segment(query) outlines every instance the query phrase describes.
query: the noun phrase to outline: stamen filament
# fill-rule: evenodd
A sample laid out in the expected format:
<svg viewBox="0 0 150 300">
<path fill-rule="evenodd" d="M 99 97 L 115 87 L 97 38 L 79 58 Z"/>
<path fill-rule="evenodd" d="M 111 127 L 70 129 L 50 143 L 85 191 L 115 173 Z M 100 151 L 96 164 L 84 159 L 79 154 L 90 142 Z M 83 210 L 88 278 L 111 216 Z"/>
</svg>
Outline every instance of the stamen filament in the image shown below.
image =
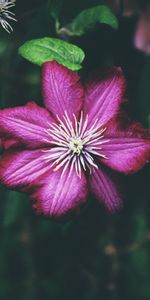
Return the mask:
<svg viewBox="0 0 150 300">
<path fill-rule="evenodd" d="M 49 124 L 49 128 L 44 130 L 47 134 L 50 139 L 46 138 L 42 139 L 46 142 L 53 145 L 53 149 L 42 150 L 48 154 L 43 158 L 48 161 L 53 161 L 52 166 L 56 172 L 62 167 L 62 177 L 69 168 L 69 177 L 74 169 L 77 175 L 81 178 L 82 174 L 82 170 L 87 171 L 87 169 L 92 172 L 93 168 L 98 168 L 98 166 L 95 162 L 95 156 L 97 156 L 104 159 L 108 159 L 106 155 L 102 152 L 104 144 L 110 141 L 104 137 L 104 133 L 106 130 L 106 128 L 102 128 L 101 124 L 98 125 L 98 119 L 95 120 L 91 127 L 88 127 L 88 115 L 83 117 L 83 111 L 81 111 L 79 122 L 76 117 L 73 113 L 73 123 L 70 119 L 66 111 L 65 112 L 61 119 L 58 115 L 57 118 L 58 122 L 56 125 L 55 123 Z"/>
</svg>

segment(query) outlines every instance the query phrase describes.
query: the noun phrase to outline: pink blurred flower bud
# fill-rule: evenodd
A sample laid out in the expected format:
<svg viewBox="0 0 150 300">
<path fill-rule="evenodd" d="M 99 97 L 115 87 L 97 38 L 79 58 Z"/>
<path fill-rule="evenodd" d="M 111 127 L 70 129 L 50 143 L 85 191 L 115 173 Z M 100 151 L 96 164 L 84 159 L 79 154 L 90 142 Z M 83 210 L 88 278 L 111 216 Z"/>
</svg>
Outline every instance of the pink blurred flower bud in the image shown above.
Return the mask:
<svg viewBox="0 0 150 300">
<path fill-rule="evenodd" d="M 147 10 L 142 13 L 138 21 L 135 33 L 134 42 L 135 47 L 141 51 L 147 54 L 150 54 L 150 6 Z"/>
</svg>

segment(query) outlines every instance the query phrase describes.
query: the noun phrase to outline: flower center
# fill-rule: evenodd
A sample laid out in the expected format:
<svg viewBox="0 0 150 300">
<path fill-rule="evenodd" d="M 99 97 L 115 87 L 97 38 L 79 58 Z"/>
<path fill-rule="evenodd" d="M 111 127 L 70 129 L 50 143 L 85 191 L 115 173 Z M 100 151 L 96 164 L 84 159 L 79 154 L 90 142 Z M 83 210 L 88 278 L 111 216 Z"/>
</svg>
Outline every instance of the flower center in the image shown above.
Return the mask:
<svg viewBox="0 0 150 300">
<path fill-rule="evenodd" d="M 92 172 L 93 168 L 98 168 L 97 162 L 99 158 L 107 159 L 102 150 L 102 145 L 109 141 L 104 137 L 104 133 L 106 130 L 106 128 L 102 128 L 102 126 L 96 119 L 90 127 L 88 123 L 88 115 L 84 116 L 82 111 L 79 121 L 77 119 L 75 115 L 73 115 L 74 120 L 72 122 L 65 111 L 64 116 L 60 119 L 58 115 L 57 118 L 59 123 L 57 125 L 56 123 L 50 124 L 50 128 L 46 130 L 46 131 L 51 138 L 51 140 L 46 139 L 46 141 L 52 143 L 54 147 L 50 149 L 44 151 L 49 154 L 44 158 L 48 161 L 52 162 L 52 167 L 53 165 L 55 172 L 63 166 L 62 176 L 67 168 L 70 170 L 70 175 L 74 168 L 80 178 L 83 170 Z"/>
<path fill-rule="evenodd" d="M 82 140 L 76 137 L 75 138 L 71 138 L 69 145 L 70 149 L 74 152 L 73 153 L 78 155 L 78 157 L 81 153 L 83 148 L 83 145 Z"/>
</svg>

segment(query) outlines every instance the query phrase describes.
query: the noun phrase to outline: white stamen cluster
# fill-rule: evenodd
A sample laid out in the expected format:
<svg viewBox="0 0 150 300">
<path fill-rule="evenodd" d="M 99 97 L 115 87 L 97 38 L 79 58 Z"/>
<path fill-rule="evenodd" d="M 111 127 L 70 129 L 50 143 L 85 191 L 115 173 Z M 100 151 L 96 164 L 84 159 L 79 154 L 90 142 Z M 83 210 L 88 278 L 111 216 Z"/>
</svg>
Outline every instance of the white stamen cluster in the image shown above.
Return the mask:
<svg viewBox="0 0 150 300">
<path fill-rule="evenodd" d="M 58 123 L 49 124 L 50 127 L 46 131 L 53 141 L 54 148 L 48 149 L 43 151 L 47 153 L 46 160 L 52 162 L 53 169 L 56 171 L 63 167 L 62 177 L 67 168 L 71 168 L 69 173 L 70 175 L 74 167 L 77 174 L 80 178 L 82 169 L 85 171 L 89 170 L 91 174 L 92 168 L 98 168 L 93 156 L 98 156 L 107 159 L 105 155 L 101 153 L 101 146 L 109 140 L 103 139 L 104 135 L 103 134 L 107 128 L 103 128 L 99 123 L 98 125 L 98 120 L 95 120 L 91 127 L 88 127 L 88 114 L 85 118 L 83 115 L 83 112 L 81 112 L 81 116 L 79 122 L 74 114 L 74 123 L 70 120 L 66 111 L 62 119 L 57 115 Z M 47 138 L 45 141 L 50 142 Z"/>
<path fill-rule="evenodd" d="M 13 17 L 16 15 L 9 10 L 9 9 L 15 6 L 15 2 L 17 1 L 13 0 L 0 0 L 0 23 L 5 30 L 9 33 L 14 30 L 13 29 L 12 26 L 8 23 L 7 19 L 15 21 L 18 21 Z"/>
</svg>

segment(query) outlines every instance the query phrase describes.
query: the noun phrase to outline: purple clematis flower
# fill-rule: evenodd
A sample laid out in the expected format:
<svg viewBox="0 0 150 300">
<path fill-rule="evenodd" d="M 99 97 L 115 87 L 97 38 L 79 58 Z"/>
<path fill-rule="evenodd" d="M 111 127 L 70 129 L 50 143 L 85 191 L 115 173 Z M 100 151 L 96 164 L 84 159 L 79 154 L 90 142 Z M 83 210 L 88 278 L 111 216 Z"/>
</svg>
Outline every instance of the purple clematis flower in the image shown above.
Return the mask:
<svg viewBox="0 0 150 300">
<path fill-rule="evenodd" d="M 87 199 L 88 192 L 92 192 L 98 200 L 104 204 L 110 212 L 119 208 L 122 204 L 121 197 L 117 186 L 114 177 L 111 177 L 111 169 L 126 174 L 131 174 L 141 169 L 150 157 L 150 138 L 147 132 L 142 126 L 137 123 L 130 123 L 127 117 L 123 122 L 123 117 L 120 113 L 120 108 L 124 98 L 125 88 L 125 81 L 122 72 L 120 68 L 114 68 L 104 71 L 97 76 L 93 75 L 83 87 L 79 82 L 79 76 L 65 67 L 53 61 L 45 63 L 43 67 L 42 81 L 43 85 L 43 97 L 45 108 L 40 107 L 36 103 L 32 102 L 27 103 L 24 107 L 8 108 L 0 111 L 0 133 L 4 146 L 5 150 L 0 162 L 0 181 L 9 188 L 29 193 L 31 198 L 35 200 L 34 206 L 38 212 L 47 215 L 60 216 L 71 210 L 75 209 Z"/>
</svg>

